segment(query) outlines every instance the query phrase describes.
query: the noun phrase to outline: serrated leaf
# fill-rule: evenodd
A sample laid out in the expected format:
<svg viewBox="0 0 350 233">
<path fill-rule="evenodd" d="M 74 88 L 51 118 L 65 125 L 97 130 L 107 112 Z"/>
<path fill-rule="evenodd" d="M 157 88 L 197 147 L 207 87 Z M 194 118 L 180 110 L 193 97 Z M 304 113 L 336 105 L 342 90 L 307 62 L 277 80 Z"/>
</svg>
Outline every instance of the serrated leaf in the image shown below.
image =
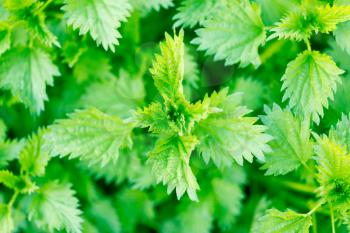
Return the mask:
<svg viewBox="0 0 350 233">
<path fill-rule="evenodd" d="M 29 218 L 32 222 L 33 220 L 37 226 L 44 230 L 48 230 L 49 232 L 53 232 L 59 230 L 65 230 L 69 233 L 81 233 L 81 226 L 82 220 L 80 216 L 81 212 L 78 208 L 79 205 L 78 200 L 74 195 L 75 193 L 71 188 L 71 184 L 60 184 L 57 182 L 50 182 L 41 187 L 38 193 L 34 195 L 30 208 Z"/>
<path fill-rule="evenodd" d="M 15 49 L 12 49 L 1 56 L 0 67 L 0 86 L 11 91 L 14 96 L 18 96 L 23 103 L 34 113 L 40 113 L 44 108 L 44 101 L 48 99 L 46 92 L 46 85 L 53 86 L 53 76 L 59 76 L 60 72 L 50 59 L 50 58 L 43 50 L 36 48 L 19 48 Z"/>
<path fill-rule="evenodd" d="M 240 66 L 244 67 L 252 63 L 256 67 L 260 65 L 260 59 L 258 53 L 258 47 L 264 43 L 266 36 L 263 23 L 260 17 L 260 10 L 257 5 L 246 0 L 238 1 L 234 0 L 227 3 L 217 10 L 221 13 L 203 23 L 203 28 L 196 30 L 198 37 L 191 42 L 198 45 L 199 45 L 199 50 L 205 50 L 207 54 L 214 55 L 214 60 L 225 60 L 225 65 L 231 65 L 236 63 L 240 63 Z"/>
<path fill-rule="evenodd" d="M 138 107 L 140 107 L 143 102 L 145 95 L 144 83 L 142 79 L 138 78 L 133 78 L 128 74 L 124 72 L 120 72 L 119 79 L 117 80 L 113 78 L 105 79 L 100 82 L 96 82 L 90 85 L 86 90 L 86 93 L 82 97 L 80 101 L 84 107 L 95 107 L 106 113 L 118 116 L 122 118 L 126 118 L 131 116 L 133 111 Z"/>
<path fill-rule="evenodd" d="M 7 170 L 0 170 L 0 183 L 7 187 L 7 188 L 20 191 L 22 193 L 31 193 L 37 189 L 37 186 L 27 177 L 22 177 L 14 175 L 13 173 Z"/>
<path fill-rule="evenodd" d="M 276 233 L 309 233 L 309 229 L 312 224 L 312 220 L 311 216 L 303 214 L 299 214 L 291 210 L 287 210 L 286 212 L 282 212 L 276 209 L 269 209 L 265 215 L 258 219 L 258 223 L 254 226 L 256 227 L 253 232 Z"/>
<path fill-rule="evenodd" d="M 143 128 L 149 128 L 149 131 L 155 133 L 167 132 L 171 131 L 170 124 L 169 126 L 170 123 L 166 114 L 162 106 L 159 102 L 155 102 L 153 103 L 152 103 L 148 106 L 142 109 L 138 109 L 135 114 L 135 119 L 139 122 L 139 126 Z"/>
<path fill-rule="evenodd" d="M 328 107 L 328 98 L 333 99 L 334 93 L 336 89 L 336 85 L 341 81 L 339 75 L 345 72 L 338 68 L 329 55 L 321 54 L 317 51 L 306 51 L 300 54 L 299 54 L 297 58 L 289 63 L 285 73 L 282 78 L 283 83 L 282 90 L 285 90 L 283 100 L 289 99 L 289 106 L 294 109 L 297 114 L 306 117 L 310 117 L 314 122 L 319 123 L 320 117 L 323 117 L 323 107 Z"/>
<path fill-rule="evenodd" d="M 91 108 L 86 110 L 79 110 L 69 115 L 68 119 L 57 120 L 56 123 L 48 128 L 48 132 L 44 137 L 46 148 L 50 151 L 50 155 L 54 156 L 58 155 L 61 157 L 67 156 L 71 159 L 78 158 L 85 160 L 89 163 L 93 164 L 97 163 L 103 166 L 110 162 L 114 162 L 118 160 L 120 148 L 132 146 L 131 133 L 134 127 L 134 123 L 132 122 L 125 121 L 115 116 L 110 116 L 99 111 L 99 110 Z"/>
<path fill-rule="evenodd" d="M 180 31 L 179 36 L 175 35 L 173 39 L 169 34 L 165 33 L 165 41 L 160 44 L 161 53 L 156 55 L 152 67 L 150 71 L 153 77 L 155 85 L 165 101 L 171 100 L 172 101 L 183 97 L 183 88 L 182 84 L 184 73 L 184 46 L 183 39 L 184 35 L 183 31 Z"/>
<path fill-rule="evenodd" d="M 331 128 L 329 132 L 329 138 L 340 144 L 346 148 L 349 153 L 350 151 L 350 113 L 347 117 L 345 114 L 342 114 L 342 116 L 341 120 L 337 122 L 336 126 Z"/>
<path fill-rule="evenodd" d="M 14 223 L 13 219 L 11 215 L 10 207 L 6 205 L 2 204 L 0 204 L 0 232 L 5 233 L 12 233 L 14 230 Z"/>
<path fill-rule="evenodd" d="M 266 143 L 271 140 L 271 136 L 265 134 L 266 127 L 261 125 L 255 125 L 257 118 L 244 116 L 250 112 L 247 108 L 240 106 L 239 107 L 240 99 L 238 94 L 228 94 L 228 89 L 224 89 L 217 93 L 214 92 L 209 99 L 211 109 L 217 109 L 216 112 L 212 112 L 206 119 L 199 121 L 194 130 L 194 134 L 199 138 L 200 142 L 197 147 L 205 162 L 208 163 L 211 158 L 217 167 L 230 166 L 233 160 L 242 166 L 244 159 L 252 163 L 253 157 L 255 157 L 262 161 L 264 160 L 264 152 L 269 152 L 269 147 Z"/>
<path fill-rule="evenodd" d="M 203 25 L 205 21 L 209 18 L 215 8 L 216 5 L 218 5 L 219 1 L 211 0 L 185 0 L 181 2 L 181 4 L 177 9 L 177 14 L 172 18 L 175 20 L 174 27 L 179 27 L 179 26 L 192 28 L 198 24 Z"/>
<path fill-rule="evenodd" d="M 350 6 L 341 6 L 335 5 L 331 6 L 327 5 L 314 5 L 308 4 L 303 6 L 296 10 L 291 12 L 287 15 L 270 30 L 274 33 L 268 38 L 270 39 L 278 37 L 279 38 L 290 39 L 299 41 L 304 40 L 308 40 L 313 33 L 328 33 L 335 30 L 338 23 L 341 23 L 350 20 Z"/>
<path fill-rule="evenodd" d="M 7 166 L 9 161 L 11 161 L 18 158 L 20 153 L 20 152 L 25 144 L 25 140 L 15 140 L 9 141 L 11 140 L 6 140 L 2 142 L 0 142 L 0 166 L 1 168 Z"/>
<path fill-rule="evenodd" d="M 83 35 L 88 32 L 98 45 L 102 44 L 102 46 L 105 50 L 109 49 L 114 52 L 115 46 L 119 44 L 118 39 L 122 37 L 117 29 L 121 26 L 121 22 L 125 21 L 130 14 L 131 6 L 127 0 L 116 0 L 112 1 L 108 0 L 82 0 L 78 1 L 74 0 L 64 0 L 65 4 L 62 9 L 65 13 L 65 17 L 69 26 L 70 24 L 75 29 L 79 29 L 79 34 Z"/>
<path fill-rule="evenodd" d="M 316 158 L 318 164 L 317 168 L 318 172 L 317 177 L 320 184 L 318 191 L 319 195 L 324 198 L 332 204 L 335 209 L 343 211 L 349 210 L 350 200 L 350 156 L 347 152 L 345 147 L 324 136 L 322 137 L 316 137 L 318 145 L 315 147 L 315 151 L 318 157 Z"/>
<path fill-rule="evenodd" d="M 349 41 L 350 35 L 350 22 L 346 22 L 338 24 L 336 29 L 334 32 L 334 34 L 336 41 L 340 47 L 350 55 L 350 39 Z M 334 5 L 350 5 L 350 1 L 346 0 L 335 0 L 334 3 Z"/>
<path fill-rule="evenodd" d="M 43 176 L 45 172 L 45 168 L 50 158 L 47 152 L 43 150 L 43 135 L 45 131 L 44 130 L 40 130 L 36 133 L 38 134 L 33 134 L 27 141 L 24 147 L 21 151 L 19 157 L 19 162 L 21 166 L 21 171 L 30 176 Z"/>
<path fill-rule="evenodd" d="M 242 205 L 241 203 L 244 195 L 240 187 L 236 184 L 228 180 L 216 178 L 214 178 L 211 182 L 213 190 L 214 197 L 216 202 L 214 206 L 214 214 L 219 224 L 220 228 L 224 231 L 230 228 L 236 219 L 236 217 L 240 214 Z"/>
<path fill-rule="evenodd" d="M 310 140 L 310 131 L 308 122 L 303 122 L 299 119 L 293 116 L 291 112 L 287 110 L 282 110 L 278 105 L 274 105 L 272 109 L 267 108 L 265 109 L 266 115 L 261 117 L 262 122 L 268 127 L 267 133 L 271 135 L 274 139 L 268 143 L 273 151 L 265 154 L 266 159 L 265 163 L 262 167 L 263 169 L 267 169 L 265 175 L 283 175 L 296 169 L 302 164 L 306 164 L 313 154 L 312 144 Z"/>
<path fill-rule="evenodd" d="M 183 136 L 181 137 L 176 135 L 174 136 L 164 136 L 158 139 L 153 150 L 148 153 L 148 158 L 147 162 L 151 167 L 152 172 L 157 182 L 167 185 L 167 192 L 171 193 L 175 188 L 177 197 L 179 200 L 186 191 L 191 200 L 197 201 L 198 200 L 196 192 L 199 188 L 197 181 L 189 165 L 190 156 L 195 146 L 198 142 L 194 136 Z"/>
</svg>

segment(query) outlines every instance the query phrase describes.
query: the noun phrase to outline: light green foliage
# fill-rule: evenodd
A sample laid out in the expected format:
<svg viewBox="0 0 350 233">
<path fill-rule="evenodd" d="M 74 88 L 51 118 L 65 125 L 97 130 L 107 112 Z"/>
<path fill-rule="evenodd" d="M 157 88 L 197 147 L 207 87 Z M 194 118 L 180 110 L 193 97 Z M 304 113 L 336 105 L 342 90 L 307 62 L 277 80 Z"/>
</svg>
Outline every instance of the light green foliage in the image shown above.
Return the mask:
<svg viewBox="0 0 350 233">
<path fill-rule="evenodd" d="M 340 81 L 340 76 L 344 71 L 338 68 L 329 55 L 321 54 L 316 51 L 306 51 L 300 54 L 299 54 L 297 58 L 289 63 L 285 73 L 282 78 L 283 83 L 282 90 L 285 90 L 283 100 L 289 99 L 289 106 L 294 109 L 297 114 L 307 118 L 310 117 L 314 122 L 318 123 L 323 114 L 323 107 L 328 107 L 328 98 L 333 99 L 334 94 L 337 85 Z"/>
<path fill-rule="evenodd" d="M 183 39 L 184 35 L 182 30 L 179 35 L 172 38 L 167 33 L 165 36 L 165 42 L 161 43 L 160 46 L 161 54 L 156 55 L 153 65 L 152 69 L 150 71 L 153 77 L 155 85 L 165 101 L 175 101 L 179 98 L 181 98 L 183 93 L 183 89 L 182 82 L 184 74 L 184 46 Z"/>
<path fill-rule="evenodd" d="M 209 18 L 214 11 L 216 6 L 220 5 L 220 1 L 208 0 L 184 0 L 178 8 L 178 12 L 173 18 L 175 21 L 174 26 L 177 27 L 179 26 L 188 27 L 192 28 L 198 24 L 203 25 L 205 21 Z"/>
<path fill-rule="evenodd" d="M 231 65 L 239 62 L 242 67 L 252 64 L 256 67 L 260 65 L 260 59 L 258 55 L 258 47 L 264 43 L 266 36 L 263 23 L 260 17 L 260 10 L 257 5 L 246 0 L 239 1 L 235 0 L 226 3 L 219 7 L 220 14 L 219 14 L 203 23 L 203 28 L 196 30 L 198 37 L 191 42 L 198 45 L 199 45 L 199 50 L 205 50 L 207 54 L 214 55 L 214 60 L 225 60 L 225 65 Z"/>
<path fill-rule="evenodd" d="M 350 42 L 348 38 L 350 37 L 350 22 L 346 22 L 338 24 L 336 30 L 334 31 L 334 35 L 337 42 L 340 47 L 350 55 Z M 333 3 L 335 4 L 342 5 L 350 5 L 350 1 L 346 0 L 337 0 Z"/>
<path fill-rule="evenodd" d="M 96 109 L 92 108 L 91 109 L 78 111 L 69 115 L 69 119 L 58 120 L 55 124 L 48 128 L 48 132 L 44 137 L 46 146 L 52 156 L 60 155 L 61 156 L 69 156 L 70 159 L 78 157 L 92 164 L 97 163 L 101 164 L 103 166 L 110 162 L 116 162 L 119 156 L 119 149 L 123 147 L 129 147 L 132 145 L 131 136 L 131 132 L 134 127 L 134 123 L 123 120 L 115 116 L 110 116 L 103 113 Z"/>
<path fill-rule="evenodd" d="M 19 157 L 19 162 L 21 166 L 22 172 L 26 173 L 27 175 L 34 176 L 40 176 L 44 175 L 45 171 L 45 168 L 50 158 L 47 152 L 43 150 L 43 135 L 45 131 L 43 130 L 38 130 L 40 131 L 36 134 L 32 135 L 32 137 L 30 137 L 21 151 Z"/>
<path fill-rule="evenodd" d="M 37 226 L 44 230 L 51 232 L 59 230 L 65 230 L 69 233 L 78 233 L 82 232 L 81 227 L 82 220 L 80 216 L 81 212 L 78 208 L 78 201 L 76 197 L 74 197 L 74 192 L 69 184 L 60 184 L 54 181 L 55 182 L 48 183 L 42 187 L 40 189 L 35 195 L 32 202 L 31 206 L 31 210 L 29 214 L 29 219 L 33 220 Z"/>
<path fill-rule="evenodd" d="M 272 147 L 272 152 L 266 154 L 266 161 L 262 168 L 267 170 L 265 174 L 268 175 L 283 175 L 296 169 L 302 164 L 306 164 L 313 154 L 312 144 L 310 140 L 310 131 L 308 122 L 302 121 L 298 118 L 293 116 L 291 112 L 287 110 L 282 110 L 278 105 L 274 105 L 272 109 L 266 107 L 265 110 L 266 115 L 261 117 L 262 122 L 268 127 L 267 133 L 271 135 L 274 139 L 268 144 Z"/>
<path fill-rule="evenodd" d="M 332 6 L 326 5 L 320 5 L 317 3 L 312 3 L 303 5 L 298 9 L 290 13 L 279 22 L 276 25 L 272 30 L 273 34 L 269 37 L 272 38 L 278 37 L 279 38 L 291 39 L 299 41 L 309 39 L 313 33 L 328 33 L 335 30 L 337 24 L 350 20 L 350 7 L 346 6 L 340 6 L 336 5 Z"/>
<path fill-rule="evenodd" d="M 241 96 L 242 101 L 242 105 L 246 106 L 250 109 L 255 110 L 259 109 L 262 105 L 263 100 L 262 100 L 265 90 L 266 92 L 266 87 L 264 87 L 262 83 L 252 78 L 245 78 L 242 77 L 238 78 L 235 84 L 234 89 L 235 92 L 242 93 L 242 98 Z"/>
<path fill-rule="evenodd" d="M 14 224 L 13 219 L 11 215 L 11 212 L 8 206 L 1 204 L 0 205 L 0 231 L 3 233 L 12 233 L 14 229 Z"/>
<path fill-rule="evenodd" d="M 199 188 L 197 181 L 189 165 L 189 161 L 191 153 L 198 141 L 194 136 L 169 136 L 171 137 L 159 138 L 153 150 L 148 153 L 149 158 L 147 162 L 150 164 L 153 173 L 156 178 L 157 183 L 167 184 L 167 192 L 170 193 L 175 189 L 178 199 L 186 192 L 191 200 L 197 201 L 198 199 L 196 192 Z"/>
<path fill-rule="evenodd" d="M 1 56 L 0 69 L 0 86 L 10 90 L 14 95 L 19 97 L 22 102 L 34 113 L 38 113 L 44 109 L 44 103 L 48 98 L 46 92 L 46 85 L 53 85 L 53 76 L 59 76 L 60 74 L 58 69 L 51 61 L 49 55 L 42 50 L 37 48 L 16 48 L 9 51 Z"/>
<path fill-rule="evenodd" d="M 317 161 L 318 165 L 317 167 L 318 173 L 317 177 L 320 184 L 319 190 L 319 195 L 324 198 L 339 211 L 343 211 L 343 213 L 349 209 L 350 197 L 350 157 L 345 147 L 324 136 L 325 137 L 317 137 L 317 142 L 316 153 L 318 156 Z"/>
<path fill-rule="evenodd" d="M 83 35 L 89 32 L 92 38 L 96 41 L 97 45 L 103 44 L 101 45 L 105 50 L 109 49 L 115 52 L 115 45 L 119 45 L 118 39 L 122 37 L 117 29 L 121 26 L 121 22 L 126 20 L 129 15 L 129 13 L 131 6 L 127 0 L 117 0 L 113 1 L 107 0 L 84 0 L 80 1 L 70 0 L 65 0 L 65 5 L 63 8 L 67 22 L 70 25 L 75 29 L 79 29 L 79 34 Z"/>
<path fill-rule="evenodd" d="M 349 153 L 350 151 L 350 121 L 349 119 L 350 115 L 348 116 L 347 116 L 343 114 L 341 119 L 336 125 L 336 126 L 331 129 L 329 133 L 330 138 L 340 144 L 346 148 Z"/>
<path fill-rule="evenodd" d="M 143 102 L 145 95 L 144 82 L 139 78 L 133 78 L 125 72 L 120 72 L 118 79 L 112 78 L 105 79 L 93 83 L 87 88 L 85 93 L 82 97 L 80 103 L 85 107 L 94 107 L 106 113 L 119 116 L 119 117 L 124 118 L 130 117 L 132 115 L 132 111 L 141 106 Z"/>
<path fill-rule="evenodd" d="M 263 134 L 267 127 L 260 125 L 255 125 L 257 118 L 244 116 L 250 112 L 246 107 L 239 106 L 240 102 L 239 94 L 228 94 L 228 89 L 224 89 L 218 93 L 214 92 L 211 96 L 206 98 L 203 102 L 208 101 L 210 102 L 210 108 L 215 110 L 205 119 L 199 122 L 194 131 L 195 135 L 199 138 L 198 150 L 202 155 L 205 162 L 208 163 L 211 158 L 218 167 L 225 166 L 230 166 L 234 159 L 238 164 L 243 165 L 243 159 L 252 162 L 254 156 L 263 162 L 264 158 L 263 153 L 269 151 L 269 147 L 265 144 L 272 139 L 269 135 Z"/>
<path fill-rule="evenodd" d="M 312 225 L 311 216 L 303 214 L 299 214 L 291 210 L 287 210 L 286 212 L 282 212 L 276 209 L 271 209 L 267 211 L 266 215 L 262 216 L 258 221 L 259 221 L 254 230 L 253 228 L 253 232 L 276 233 L 308 233 L 311 225 Z"/>
<path fill-rule="evenodd" d="M 0 183 L 7 187 L 7 188 L 23 193 L 30 193 L 34 192 L 37 188 L 37 187 L 28 177 L 18 176 L 15 175 L 11 172 L 7 170 L 0 170 Z"/>
</svg>

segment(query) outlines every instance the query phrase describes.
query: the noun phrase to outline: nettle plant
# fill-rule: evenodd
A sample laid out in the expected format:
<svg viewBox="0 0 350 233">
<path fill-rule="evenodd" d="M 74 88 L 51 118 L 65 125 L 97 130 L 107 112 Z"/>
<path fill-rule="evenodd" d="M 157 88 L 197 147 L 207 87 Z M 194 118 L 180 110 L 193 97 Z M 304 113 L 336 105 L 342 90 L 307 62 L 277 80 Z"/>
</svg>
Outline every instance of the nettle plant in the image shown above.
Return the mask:
<svg viewBox="0 0 350 233">
<path fill-rule="evenodd" d="M 350 86 L 346 78 L 342 78 L 350 68 L 350 1 L 284 0 L 184 0 L 178 3 L 168 0 L 157 1 L 127 0 L 0 0 L 0 117 L 0 182 L 4 189 L 0 196 L 0 232 L 155 232 L 260 232 L 264 233 L 305 232 L 350 232 L 350 108 L 347 90 Z M 223 73 L 225 66 L 238 68 L 233 80 L 200 90 L 198 80 L 208 78 L 197 69 L 200 64 L 209 66 L 215 73 Z M 172 36 L 165 32 L 165 40 L 156 48 L 144 48 L 142 37 L 148 37 L 157 42 L 164 34 L 164 28 L 174 32 Z M 220 66 L 219 71 L 202 61 L 206 59 L 201 53 L 195 58 L 191 45 L 211 56 Z M 160 21 L 170 15 L 175 23 Z M 187 44 L 184 31 L 192 37 Z M 176 13 L 170 9 L 176 5 Z"/>
</svg>

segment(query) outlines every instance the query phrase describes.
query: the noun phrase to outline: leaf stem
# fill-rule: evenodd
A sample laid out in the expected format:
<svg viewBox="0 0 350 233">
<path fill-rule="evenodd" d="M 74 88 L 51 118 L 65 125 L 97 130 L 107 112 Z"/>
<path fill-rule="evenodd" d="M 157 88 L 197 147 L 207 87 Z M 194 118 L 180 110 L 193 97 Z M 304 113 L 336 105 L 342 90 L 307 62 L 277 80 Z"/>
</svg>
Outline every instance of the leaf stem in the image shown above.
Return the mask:
<svg viewBox="0 0 350 233">
<path fill-rule="evenodd" d="M 304 41 L 305 41 L 307 48 L 308 51 L 312 51 L 311 45 L 309 39 L 305 39 Z"/>
<path fill-rule="evenodd" d="M 260 56 L 261 63 L 263 63 L 267 61 L 270 58 L 277 52 L 281 49 L 280 48 L 287 42 L 284 40 L 277 40 L 273 42 Z"/>
<path fill-rule="evenodd" d="M 37 10 L 40 12 L 46 9 L 53 1 L 54 0 L 48 0 Z"/>
<path fill-rule="evenodd" d="M 336 233 L 335 227 L 334 212 L 332 204 L 329 204 L 330 210 L 331 223 L 332 227 L 332 233 Z"/>
<path fill-rule="evenodd" d="M 315 211 L 316 211 L 323 205 L 324 201 L 322 200 L 317 203 L 319 204 L 317 204 L 307 213 L 305 214 L 308 216 L 312 215 Z"/>
<path fill-rule="evenodd" d="M 8 204 L 8 207 L 11 209 L 19 194 L 19 191 L 16 189 L 10 200 Z"/>
</svg>

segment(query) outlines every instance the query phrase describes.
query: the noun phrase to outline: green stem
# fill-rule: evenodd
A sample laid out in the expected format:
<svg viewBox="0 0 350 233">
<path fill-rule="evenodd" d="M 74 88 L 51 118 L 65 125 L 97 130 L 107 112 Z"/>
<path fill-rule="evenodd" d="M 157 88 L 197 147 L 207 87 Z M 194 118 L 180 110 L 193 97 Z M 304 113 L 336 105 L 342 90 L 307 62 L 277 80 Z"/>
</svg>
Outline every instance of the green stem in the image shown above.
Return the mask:
<svg viewBox="0 0 350 233">
<path fill-rule="evenodd" d="M 313 233 L 317 233 L 317 221 L 316 216 L 314 213 L 312 216 L 312 227 Z"/>
<path fill-rule="evenodd" d="M 263 63 L 267 61 L 270 58 L 277 52 L 281 49 L 280 48 L 287 42 L 284 40 L 277 40 L 273 42 L 260 56 L 261 63 Z"/>
<path fill-rule="evenodd" d="M 324 201 L 322 200 L 317 203 L 319 204 L 317 204 L 305 215 L 310 216 L 311 215 L 316 211 L 323 205 Z"/>
<path fill-rule="evenodd" d="M 303 40 L 305 41 L 307 48 L 308 51 L 312 51 L 310 41 L 307 39 Z"/>
<path fill-rule="evenodd" d="M 53 1 L 54 0 L 48 0 L 37 10 L 40 12 L 45 10 Z"/>
<path fill-rule="evenodd" d="M 19 194 L 19 191 L 16 189 L 10 200 L 8 204 L 8 207 L 11 209 Z"/>
<path fill-rule="evenodd" d="M 334 213 L 333 206 L 330 204 L 329 203 L 330 209 L 330 213 L 331 221 L 332 229 L 332 233 L 336 233 L 335 226 Z"/>
<path fill-rule="evenodd" d="M 291 181 L 286 181 L 282 183 L 284 186 L 293 190 L 304 193 L 315 194 L 314 189 L 315 191 L 315 188 L 311 186 L 304 184 Z"/>
</svg>

